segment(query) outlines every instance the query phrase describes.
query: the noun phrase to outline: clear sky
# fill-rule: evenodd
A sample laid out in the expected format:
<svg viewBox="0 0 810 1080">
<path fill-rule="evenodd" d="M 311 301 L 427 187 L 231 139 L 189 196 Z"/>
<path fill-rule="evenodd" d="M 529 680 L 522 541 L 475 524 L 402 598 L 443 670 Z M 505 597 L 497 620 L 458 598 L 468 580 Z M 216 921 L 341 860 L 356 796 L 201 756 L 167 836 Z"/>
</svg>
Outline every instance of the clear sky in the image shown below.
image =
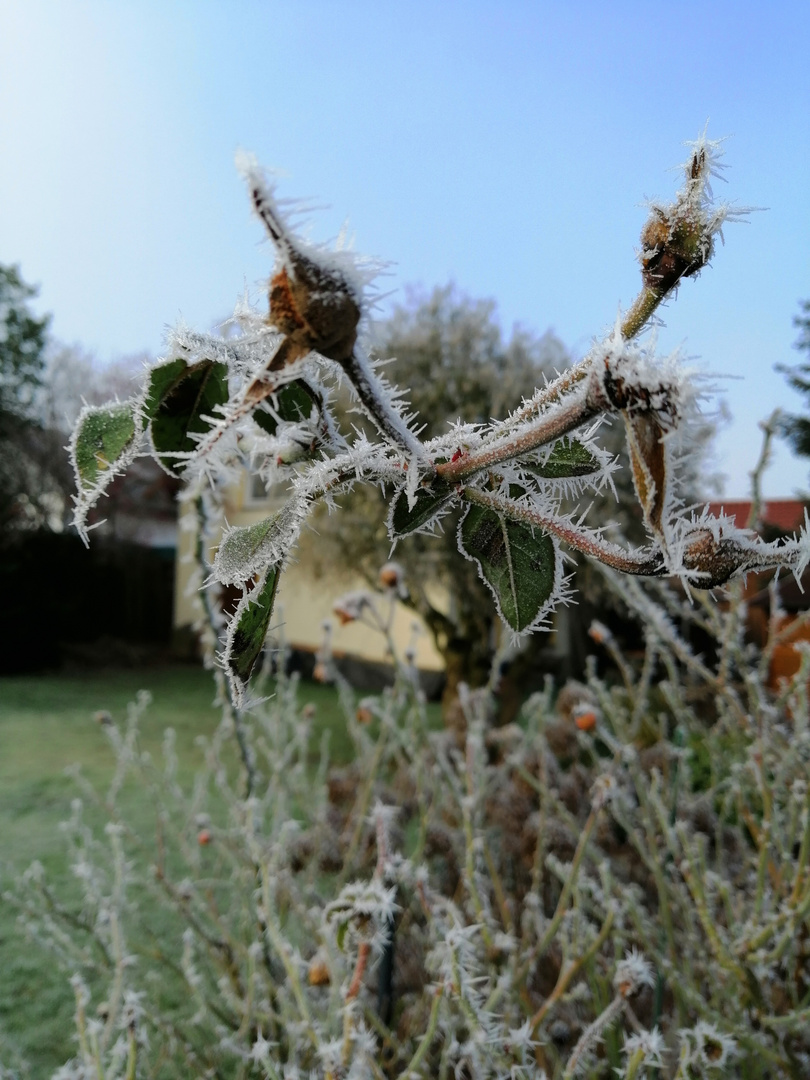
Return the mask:
<svg viewBox="0 0 810 1080">
<path fill-rule="evenodd" d="M 709 127 L 710 137 L 726 136 L 727 180 L 714 189 L 735 202 L 769 208 L 725 229 L 726 244 L 697 281 L 686 281 L 666 312 L 661 348 L 682 344 L 710 371 L 731 376 L 724 393 L 733 418 L 717 442 L 728 497 L 744 495 L 760 442 L 757 422 L 777 406 L 801 407 L 772 365 L 796 362 L 794 316 L 810 285 L 810 4 L 803 2 L 612 3 L 444 0 L 0 0 L 0 263 L 20 263 L 25 279 L 42 287 L 37 307 L 53 313 L 53 334 L 110 358 L 145 349 L 160 354 L 164 327 L 179 317 L 203 329 L 226 315 L 247 282 L 256 297 L 272 261 L 232 163 L 238 147 L 283 172 L 280 195 L 308 196 L 327 208 L 311 216 L 311 238 L 327 240 L 349 219 L 357 250 L 393 261 L 390 288 L 455 282 L 471 296 L 496 298 L 504 329 L 519 321 L 538 333 L 550 327 L 580 356 L 634 296 L 639 282 L 634 253 L 648 197 L 668 198 L 680 181 L 670 167 L 685 159 L 682 143 Z M 808 483 L 809 465 L 780 448 L 764 488 L 769 496 L 789 495 Z"/>
</svg>

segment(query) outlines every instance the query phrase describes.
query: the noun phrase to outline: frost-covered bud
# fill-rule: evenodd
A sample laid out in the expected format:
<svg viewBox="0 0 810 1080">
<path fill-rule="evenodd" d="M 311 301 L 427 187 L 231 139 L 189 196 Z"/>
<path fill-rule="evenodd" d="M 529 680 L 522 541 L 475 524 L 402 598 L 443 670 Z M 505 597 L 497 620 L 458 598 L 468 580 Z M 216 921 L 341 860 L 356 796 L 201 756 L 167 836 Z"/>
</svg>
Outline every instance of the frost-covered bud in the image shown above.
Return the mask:
<svg viewBox="0 0 810 1080">
<path fill-rule="evenodd" d="M 588 636 L 597 644 L 609 644 L 613 639 L 613 635 L 611 630 L 604 624 L 597 620 L 593 620 L 588 630 Z"/>
<path fill-rule="evenodd" d="M 377 878 L 369 882 L 354 882 L 344 887 L 338 897 L 327 905 L 324 914 L 325 923 L 336 928 L 338 944 L 341 949 L 347 930 L 355 941 L 381 945 L 387 938 L 390 924 L 398 907 L 395 901 L 396 887 L 388 888 Z"/>
<path fill-rule="evenodd" d="M 268 1064 L 271 1059 L 271 1051 L 277 1044 L 266 1039 L 260 1031 L 251 1049 L 249 1056 L 250 1060 L 257 1064 Z"/>
<path fill-rule="evenodd" d="M 308 456 L 308 448 L 299 443 L 293 442 L 282 447 L 276 454 L 276 465 L 280 467 L 292 465 L 304 459 Z"/>
<path fill-rule="evenodd" d="M 726 537 L 718 539 L 710 529 L 697 529 L 687 540 L 684 546 L 682 557 L 682 567 L 696 575 L 694 583 L 697 587 L 709 589 L 726 583 L 747 561 L 739 545 L 732 538 Z"/>
<path fill-rule="evenodd" d="M 319 265 L 311 259 L 290 247 L 286 264 L 271 278 L 269 298 L 270 305 L 269 322 L 287 337 L 299 357 L 314 350 L 327 358 L 339 362 L 347 360 L 351 356 L 356 340 L 360 309 L 353 291 L 338 270 Z"/>
<path fill-rule="evenodd" d="M 641 233 L 641 254 L 642 278 L 646 287 L 654 291 L 669 292 L 681 278 L 692 276 L 705 266 L 713 254 L 713 241 L 704 224 L 696 215 L 681 211 L 679 207 L 664 208 L 655 206 Z"/>
<path fill-rule="evenodd" d="M 619 787 L 614 777 L 609 772 L 598 776 L 591 788 L 591 793 L 592 807 L 594 811 L 598 811 L 611 802 L 619 793 Z"/>
<path fill-rule="evenodd" d="M 615 988 L 622 998 L 627 998 L 635 994 L 644 986 L 653 987 L 655 982 L 652 966 L 634 947 L 626 954 L 625 959 L 618 963 L 613 981 Z"/>
<path fill-rule="evenodd" d="M 696 1062 L 705 1069 L 718 1070 L 725 1070 L 731 1057 L 736 1053 L 736 1043 L 733 1037 L 719 1031 L 714 1024 L 699 1020 L 693 1029 L 682 1029 L 677 1033 L 682 1045 L 682 1057 L 688 1062 Z"/>
<path fill-rule="evenodd" d="M 293 233 L 280 210 L 271 185 L 254 159 L 241 153 L 237 162 L 247 181 L 254 210 L 265 226 L 278 251 L 278 268 L 270 281 L 268 322 L 286 336 L 272 367 L 277 368 L 313 351 L 339 363 L 347 361 L 353 354 L 361 312 L 362 289 L 349 273 L 351 261 L 340 255 L 311 247 Z"/>
<path fill-rule="evenodd" d="M 640 259 L 644 286 L 657 294 L 666 294 L 683 278 L 695 275 L 708 263 L 714 253 L 714 238 L 728 215 L 728 207 L 713 207 L 709 182 L 710 174 L 717 169 L 720 155 L 719 143 L 702 138 L 692 145 L 692 152 L 685 166 L 686 183 L 678 193 L 675 203 L 668 206 L 652 205 L 651 214 L 642 231 Z"/>
<path fill-rule="evenodd" d="M 625 1036 L 623 1052 L 630 1059 L 637 1053 L 641 1058 L 641 1066 L 652 1069 L 661 1069 L 665 1066 L 663 1058 L 666 1048 L 666 1044 L 659 1030 L 656 1026 L 652 1031 L 642 1030 L 630 1036 Z"/>
<path fill-rule="evenodd" d="M 136 992 L 128 989 L 124 994 L 124 1001 L 121 1013 L 120 1023 L 122 1028 L 130 1030 L 134 1030 L 140 1021 L 144 1014 L 144 1009 L 141 1003 L 143 996 L 143 992 Z"/>
<path fill-rule="evenodd" d="M 631 416 L 653 415 L 662 427 L 667 430 L 677 427 L 681 412 L 681 398 L 684 387 L 684 372 L 678 370 L 678 354 L 661 360 L 635 347 L 627 345 L 615 336 L 608 341 L 603 363 L 602 388 L 610 408 Z"/>
<path fill-rule="evenodd" d="M 364 611 L 373 606 L 373 600 L 370 594 L 364 590 L 358 590 L 346 594 L 335 602 L 333 609 L 342 626 L 361 618 Z"/>
<path fill-rule="evenodd" d="M 194 887 L 192 881 L 187 878 L 182 879 L 176 887 L 176 892 L 179 899 L 184 902 L 187 902 L 191 900 L 194 894 Z"/>
<path fill-rule="evenodd" d="M 381 568 L 379 574 L 379 582 L 381 587 L 392 590 L 397 590 L 401 596 L 404 583 L 404 569 L 399 563 L 393 562 L 387 562 Z"/>
</svg>

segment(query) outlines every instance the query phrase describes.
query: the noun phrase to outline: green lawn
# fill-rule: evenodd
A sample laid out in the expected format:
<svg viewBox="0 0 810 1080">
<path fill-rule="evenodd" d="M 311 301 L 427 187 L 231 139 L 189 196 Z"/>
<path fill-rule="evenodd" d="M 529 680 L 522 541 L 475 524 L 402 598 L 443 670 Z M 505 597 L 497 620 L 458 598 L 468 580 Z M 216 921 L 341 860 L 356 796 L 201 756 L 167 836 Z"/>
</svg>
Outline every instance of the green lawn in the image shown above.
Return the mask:
<svg viewBox="0 0 810 1080">
<path fill-rule="evenodd" d="M 65 773 L 67 767 L 80 762 L 84 776 L 103 792 L 113 772 L 114 759 L 111 747 L 93 716 L 99 710 L 108 710 L 123 729 L 127 706 L 141 688 L 150 690 L 154 701 L 142 718 L 140 746 L 159 760 L 165 727 L 175 728 L 180 780 L 186 787 L 200 763 L 200 750 L 195 744 L 196 736 L 212 734 L 220 716 L 212 704 L 213 684 L 211 674 L 191 666 L 59 675 L 0 678 L 0 881 L 2 890 L 35 859 L 43 864 L 57 894 L 70 895 L 73 885 L 58 824 L 70 815 L 71 801 L 79 794 L 75 779 Z M 15 911 L 6 901 L 0 901 L 0 952 L 4 974 L 0 982 L 0 1050 L 5 1037 L 31 1064 L 33 1077 L 47 1076 L 72 1053 L 72 996 L 64 974 L 18 930 Z M 299 700 L 316 706 L 312 744 L 316 745 L 324 728 L 331 729 L 333 757 L 345 760 L 349 746 L 334 689 L 302 683 Z M 149 821 L 150 808 L 132 787 L 124 793 L 129 818 L 135 825 Z"/>
</svg>

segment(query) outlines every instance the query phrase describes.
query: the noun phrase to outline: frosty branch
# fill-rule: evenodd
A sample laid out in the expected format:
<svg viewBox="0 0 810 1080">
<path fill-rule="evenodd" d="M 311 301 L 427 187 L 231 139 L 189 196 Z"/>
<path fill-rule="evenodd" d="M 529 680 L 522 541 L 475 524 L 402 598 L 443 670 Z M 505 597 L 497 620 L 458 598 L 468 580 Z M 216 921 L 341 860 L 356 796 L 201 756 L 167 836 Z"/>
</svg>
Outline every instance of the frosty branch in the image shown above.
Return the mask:
<svg viewBox="0 0 810 1080">
<path fill-rule="evenodd" d="M 653 205 L 641 235 L 641 290 L 614 328 L 582 361 L 539 389 L 508 416 L 485 425 L 449 424 L 447 433 L 426 442 L 419 438 L 419 417 L 408 413 L 402 391 L 388 383 L 371 351 L 369 315 L 376 301 L 372 283 L 380 267 L 338 245 L 336 251 L 310 244 L 294 231 L 266 177 L 250 157 L 239 160 L 255 211 L 276 247 L 277 258 L 269 289 L 269 316 L 240 303 L 231 321 L 235 334 L 219 338 L 179 327 L 169 336 L 167 357 L 149 370 L 141 395 L 82 412 L 70 446 L 78 487 L 74 522 L 86 539 L 91 511 L 111 481 L 139 454 L 152 453 L 167 471 L 185 480 L 183 499 L 198 500 L 234 481 L 246 467 L 270 483 L 285 482 L 288 498 L 282 511 L 255 525 L 226 531 L 211 569 L 212 581 L 242 586 L 242 598 L 219 643 L 234 702 L 240 703 L 270 624 L 279 577 L 314 504 L 361 483 L 379 484 L 389 497 L 388 530 L 393 543 L 410 534 L 434 530 L 456 505 L 465 508 L 457 534 L 460 554 L 475 562 L 494 596 L 501 617 L 516 635 L 543 626 L 568 593 L 561 544 L 629 575 L 679 576 L 687 587 L 711 588 L 749 570 L 783 565 L 799 575 L 810 558 L 810 541 L 805 531 L 794 541 L 768 545 L 725 518 L 685 512 L 678 493 L 678 460 L 689 452 L 689 431 L 698 413 L 700 395 L 678 356 L 656 357 L 653 338 L 643 344 L 637 339 L 684 278 L 696 275 L 711 259 L 722 225 L 742 212 L 714 202 L 709 181 L 720 167 L 720 145 L 703 138 L 691 145 L 683 185 L 669 205 Z M 599 444 L 599 426 L 618 415 L 624 423 L 636 494 L 650 543 L 638 550 L 624 548 L 586 524 L 587 512 L 563 513 L 563 496 L 583 497 L 609 487 L 616 463 Z M 379 436 L 342 431 L 334 409 L 334 392 L 345 383 Z"/>
</svg>

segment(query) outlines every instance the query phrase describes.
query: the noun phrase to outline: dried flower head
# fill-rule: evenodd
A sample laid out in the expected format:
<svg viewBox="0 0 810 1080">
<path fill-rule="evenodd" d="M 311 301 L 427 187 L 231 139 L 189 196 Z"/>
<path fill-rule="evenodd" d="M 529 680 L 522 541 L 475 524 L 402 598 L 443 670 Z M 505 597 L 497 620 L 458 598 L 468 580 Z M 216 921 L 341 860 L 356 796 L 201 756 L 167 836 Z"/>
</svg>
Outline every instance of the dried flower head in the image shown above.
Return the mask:
<svg viewBox="0 0 810 1080">
<path fill-rule="evenodd" d="M 724 1070 L 736 1053 L 737 1045 L 733 1037 L 720 1031 L 715 1024 L 700 1020 L 693 1028 L 679 1030 L 678 1036 L 682 1046 L 682 1058 L 695 1063 L 706 1070 Z"/>
<path fill-rule="evenodd" d="M 397 909 L 395 901 L 396 887 L 387 888 L 379 879 L 375 878 L 367 882 L 356 882 L 345 885 L 338 897 L 327 906 L 324 912 L 324 919 L 327 924 L 337 927 L 337 935 L 340 942 L 347 929 L 357 941 L 380 945 L 387 936 L 390 921 Z"/>
<path fill-rule="evenodd" d="M 395 590 L 400 593 L 403 590 L 405 573 L 403 568 L 399 563 L 389 561 L 382 566 L 379 573 L 379 582 L 382 587 L 386 589 Z"/>
<path fill-rule="evenodd" d="M 634 946 L 626 955 L 624 959 L 618 963 L 614 976 L 613 983 L 615 988 L 622 998 L 627 998 L 635 994 L 644 986 L 654 987 L 655 980 L 652 966 Z"/>
<path fill-rule="evenodd" d="M 590 794 L 591 796 L 592 807 L 595 812 L 600 810 L 618 796 L 619 792 L 619 787 L 615 778 L 611 773 L 604 773 L 597 777 L 592 786 Z"/>
<path fill-rule="evenodd" d="M 644 284 L 649 290 L 665 293 L 675 287 L 682 278 L 696 275 L 711 259 L 714 249 L 714 238 L 730 215 L 730 208 L 723 204 L 714 206 L 709 178 L 720 173 L 721 142 L 706 139 L 705 135 L 692 144 L 689 158 L 685 164 L 685 183 L 671 205 L 652 205 L 650 216 L 641 233 L 641 251 L 639 256 Z"/>
<path fill-rule="evenodd" d="M 361 618 L 364 612 L 373 608 L 373 596 L 365 590 L 357 590 L 345 594 L 336 601 L 333 606 L 333 612 L 338 618 L 342 626 Z"/>
<path fill-rule="evenodd" d="M 613 640 L 613 635 L 611 630 L 604 624 L 598 620 L 593 620 L 590 625 L 588 631 L 589 637 L 597 644 L 607 644 Z"/>
<path fill-rule="evenodd" d="M 640 1067 L 660 1069 L 664 1068 L 664 1055 L 667 1047 L 660 1030 L 656 1027 L 652 1030 L 642 1030 L 630 1035 L 626 1035 L 623 1046 L 623 1052 L 628 1058 L 633 1057 L 636 1053 L 640 1053 L 641 1057 Z"/>
<path fill-rule="evenodd" d="M 244 154 L 238 158 L 238 164 L 247 181 L 254 210 L 266 228 L 278 251 L 279 265 L 271 280 L 269 297 L 270 309 L 268 321 L 285 337 L 270 369 L 277 369 L 312 351 L 339 362 L 347 360 L 351 355 L 357 339 L 357 328 L 361 316 L 362 292 L 352 274 L 350 260 L 335 258 L 336 254 L 312 248 L 293 232 L 281 212 L 270 183 L 254 159 Z"/>
</svg>

